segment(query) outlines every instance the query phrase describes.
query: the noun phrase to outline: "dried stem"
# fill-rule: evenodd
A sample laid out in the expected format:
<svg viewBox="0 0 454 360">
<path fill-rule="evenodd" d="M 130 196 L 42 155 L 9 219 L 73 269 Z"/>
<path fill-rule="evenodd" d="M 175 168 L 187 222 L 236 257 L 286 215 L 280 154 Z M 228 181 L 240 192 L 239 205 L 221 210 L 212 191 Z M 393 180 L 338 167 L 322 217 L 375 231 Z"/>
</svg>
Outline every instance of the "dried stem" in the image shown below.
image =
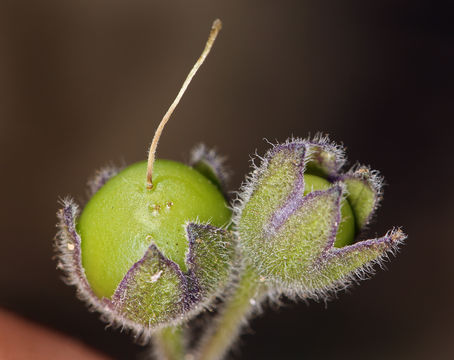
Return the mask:
<svg viewBox="0 0 454 360">
<path fill-rule="evenodd" d="M 197 71 L 203 63 L 208 55 L 217 36 L 222 27 L 222 22 L 217 18 L 213 23 L 209 36 L 204 49 L 201 55 L 189 73 L 173 103 L 170 106 L 160 123 L 155 133 L 152 143 L 150 147 L 148 156 L 147 179 L 147 188 L 150 189 L 153 187 L 152 180 L 152 175 L 156 149 L 164 127 L 170 118 L 170 117 L 177 106 L 183 95 Z"/>
</svg>

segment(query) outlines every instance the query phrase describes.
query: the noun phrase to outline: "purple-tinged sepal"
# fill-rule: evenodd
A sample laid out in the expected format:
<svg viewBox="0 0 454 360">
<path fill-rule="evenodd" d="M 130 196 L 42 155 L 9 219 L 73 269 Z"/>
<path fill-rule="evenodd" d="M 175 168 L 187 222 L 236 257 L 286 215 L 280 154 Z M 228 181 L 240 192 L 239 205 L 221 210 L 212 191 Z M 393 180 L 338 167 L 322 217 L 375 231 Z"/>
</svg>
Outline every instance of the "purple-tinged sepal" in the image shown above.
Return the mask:
<svg viewBox="0 0 454 360">
<path fill-rule="evenodd" d="M 330 141 L 328 137 L 318 134 L 312 139 L 305 140 L 293 139 L 288 142 L 304 142 L 308 150 L 307 158 L 308 160 L 306 166 L 306 173 L 309 173 L 332 179 L 337 176 L 344 165 L 346 160 L 344 148 L 342 146 Z"/>
<path fill-rule="evenodd" d="M 232 269 L 236 258 L 236 241 L 234 235 L 231 231 L 217 228 L 210 225 L 204 224 L 189 223 L 186 227 L 186 231 L 189 244 L 189 250 L 186 259 L 186 263 L 188 267 L 188 273 L 193 280 L 192 285 L 193 289 L 198 289 L 194 296 L 199 296 L 202 303 L 209 303 L 213 299 L 213 295 L 218 295 L 225 287 L 231 276 Z"/>
<path fill-rule="evenodd" d="M 199 172 L 207 178 L 222 191 L 225 196 L 227 189 L 227 183 L 230 177 L 230 173 L 225 165 L 225 157 L 219 155 L 215 149 L 210 149 L 203 144 L 200 144 L 191 151 L 189 165 Z"/>
<path fill-rule="evenodd" d="M 155 244 L 151 244 L 142 259 L 135 263 L 122 280 L 111 299 L 114 308 L 121 316 L 150 329 L 156 327 L 175 322 L 179 323 L 179 318 L 190 309 L 191 304 L 188 300 L 188 280 L 177 264 L 165 257 L 159 250 Z"/>
<path fill-rule="evenodd" d="M 340 248 L 331 248 L 324 252 L 317 263 L 314 264 L 314 268 L 312 273 L 317 275 L 304 280 L 302 284 L 302 293 L 318 296 L 328 294 L 336 290 L 342 289 L 349 285 L 352 281 L 363 280 L 374 273 L 373 265 L 377 264 L 381 265 L 390 255 L 395 255 L 399 247 L 407 237 L 400 229 L 394 229 L 381 238 L 361 241 L 351 245 Z"/>
<path fill-rule="evenodd" d="M 368 222 L 377 206 L 381 193 L 381 177 L 364 167 L 357 167 L 345 174 L 341 173 L 345 158 L 342 148 L 331 143 L 326 138 L 318 137 L 310 140 L 292 139 L 284 143 L 273 146 L 261 160 L 261 164 L 254 168 L 239 194 L 235 210 L 234 222 L 245 263 L 256 272 L 259 279 L 272 293 L 276 291 L 306 297 L 317 297 L 342 287 L 358 275 L 369 271 L 370 266 L 395 250 L 406 236 L 400 231 L 395 231 L 380 239 L 355 242 L 360 232 Z"/>
<path fill-rule="evenodd" d="M 383 180 L 377 171 L 371 170 L 367 167 L 358 165 L 345 174 L 341 176 L 340 180 L 346 185 L 347 194 L 347 198 L 355 216 L 355 222 L 357 231 L 364 229 L 364 227 L 368 225 L 382 197 L 382 186 Z"/>
<path fill-rule="evenodd" d="M 88 194 L 90 198 L 111 178 L 118 174 L 122 169 L 122 167 L 118 167 L 113 165 L 106 165 L 96 171 L 94 175 L 89 179 L 87 183 L 88 187 Z"/>
<path fill-rule="evenodd" d="M 117 314 L 109 300 L 104 298 L 100 299 L 95 295 L 88 282 L 81 261 L 81 240 L 76 228 L 76 220 L 80 210 L 78 205 L 71 198 L 67 198 L 62 201 L 63 208 L 57 212 L 58 222 L 58 231 L 54 241 L 55 252 L 57 256 L 57 267 L 63 271 L 65 275 L 65 282 L 76 287 L 78 297 L 86 303 L 91 310 L 101 313 L 104 321 L 116 327 L 122 327 L 126 326 L 136 330 L 136 334 L 140 335 L 141 331 L 129 320 Z"/>
<path fill-rule="evenodd" d="M 307 150 L 306 143 L 293 142 L 276 146 L 270 150 L 262 160 L 262 164 L 254 169 L 247 182 L 242 186 L 235 211 L 236 222 L 241 240 L 241 246 L 246 248 L 253 253 L 257 242 L 270 237 L 273 230 L 285 221 L 287 217 L 299 207 L 303 199 L 304 183 L 304 173 Z"/>
<path fill-rule="evenodd" d="M 257 241 L 258 235 L 252 240 L 246 235 L 247 231 L 241 231 L 241 238 L 248 242 L 248 252 L 254 254 L 252 259 L 262 275 L 276 285 L 287 287 L 297 286 L 301 281 L 302 275 L 312 271 L 312 266 L 328 247 L 332 247 L 340 219 L 339 206 L 342 195 L 342 189 L 339 185 L 324 191 L 315 191 L 304 197 L 303 200 L 295 210 L 284 218 L 280 217 L 278 221 L 274 218 L 269 221 L 270 227 L 263 230 L 262 241 Z"/>
</svg>

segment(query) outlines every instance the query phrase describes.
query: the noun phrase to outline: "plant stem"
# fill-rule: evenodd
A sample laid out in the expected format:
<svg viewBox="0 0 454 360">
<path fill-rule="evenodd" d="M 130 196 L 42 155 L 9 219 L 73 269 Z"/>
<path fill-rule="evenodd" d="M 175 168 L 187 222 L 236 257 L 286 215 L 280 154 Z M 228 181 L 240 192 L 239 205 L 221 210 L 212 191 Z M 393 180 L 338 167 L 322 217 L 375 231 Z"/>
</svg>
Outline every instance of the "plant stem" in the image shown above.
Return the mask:
<svg viewBox="0 0 454 360">
<path fill-rule="evenodd" d="M 184 360 L 185 350 L 186 352 L 185 345 L 184 331 L 181 326 L 169 326 L 158 331 L 152 336 L 153 342 L 153 349 L 155 356 L 156 360 Z"/>
<path fill-rule="evenodd" d="M 231 294 L 226 297 L 224 307 L 214 321 L 212 326 L 204 334 L 194 358 L 197 360 L 218 360 L 222 359 L 239 335 L 242 327 L 246 322 L 255 305 L 259 303 L 264 294 L 264 289 L 258 280 L 258 275 L 250 268 L 246 268 L 243 272 L 236 287 Z"/>
</svg>

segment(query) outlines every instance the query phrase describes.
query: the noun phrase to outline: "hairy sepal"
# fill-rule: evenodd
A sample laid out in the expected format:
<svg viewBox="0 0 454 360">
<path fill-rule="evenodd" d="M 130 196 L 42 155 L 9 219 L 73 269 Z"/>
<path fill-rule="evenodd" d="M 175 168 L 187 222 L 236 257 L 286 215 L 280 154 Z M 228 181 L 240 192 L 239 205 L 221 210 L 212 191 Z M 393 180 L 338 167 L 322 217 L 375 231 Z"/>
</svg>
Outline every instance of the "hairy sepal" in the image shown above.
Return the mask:
<svg viewBox="0 0 454 360">
<path fill-rule="evenodd" d="M 249 234 L 241 233 L 241 238 L 247 242 L 248 252 L 260 274 L 275 283 L 289 287 L 297 286 L 301 281 L 302 275 L 312 270 L 312 265 L 327 247 L 332 246 L 340 219 L 340 209 L 339 205 L 342 194 L 342 189 L 339 185 L 326 191 L 315 191 L 304 197 L 293 210 L 286 212 L 285 206 L 275 212 L 279 217 L 273 216 L 262 231 L 254 234 L 252 239 Z"/>
<path fill-rule="evenodd" d="M 348 192 L 348 185 L 357 185 L 357 181 L 372 187 L 374 197 L 366 198 L 361 225 L 367 222 L 376 206 L 381 183 L 377 176 L 365 182 L 364 175 L 355 172 L 340 174 L 341 165 L 345 161 L 342 150 L 324 139 L 321 143 L 317 143 L 320 139 L 305 140 L 293 139 L 283 144 L 276 145 L 267 153 L 259 167 L 255 167 L 251 175 L 243 186 L 236 203 L 234 220 L 243 253 L 247 263 L 255 269 L 264 283 L 268 286 L 270 293 L 280 293 L 307 298 L 325 298 L 330 293 L 346 286 L 354 279 L 361 278 L 371 270 L 371 266 L 396 250 L 405 237 L 401 231 L 395 231 L 380 239 L 366 240 L 341 248 L 335 248 L 334 243 L 341 219 L 340 210 L 342 199 L 347 196 L 360 202 L 364 199 L 350 186 L 351 193 Z M 304 175 L 306 170 L 324 174 L 334 183 L 328 190 L 311 192 L 304 197 Z"/>
<path fill-rule="evenodd" d="M 230 173 L 225 165 L 225 157 L 219 155 L 215 149 L 211 149 L 203 144 L 200 144 L 191 151 L 189 165 L 206 177 L 225 195 L 227 190 L 227 183 L 230 177 Z"/>
<path fill-rule="evenodd" d="M 347 192 L 347 198 L 355 215 L 355 220 L 356 228 L 358 232 L 364 229 L 369 223 L 373 215 L 377 208 L 382 197 L 382 186 L 383 180 L 377 171 L 371 170 L 366 166 L 356 165 L 347 173 L 341 176 L 339 180 L 345 184 Z"/>
<path fill-rule="evenodd" d="M 236 257 L 236 241 L 233 233 L 227 230 L 219 229 L 207 224 L 188 223 L 186 227 L 186 231 L 189 242 L 189 250 L 186 261 L 188 268 L 188 274 L 195 280 L 194 287 L 198 288 L 201 297 L 203 302 L 210 302 L 215 294 L 217 295 L 226 285 L 230 278 Z"/>
<path fill-rule="evenodd" d="M 304 142 L 308 149 L 308 159 L 305 172 L 331 179 L 336 178 L 346 161 L 344 148 L 342 146 L 330 141 L 328 137 L 318 133 L 314 138 L 305 140 L 295 139 L 290 140 L 287 142 Z"/>
<path fill-rule="evenodd" d="M 147 341 L 150 334 L 140 325 L 123 316 L 116 311 L 111 301 L 105 298 L 100 299 L 93 292 L 87 280 L 81 261 L 81 240 L 79 235 L 76 230 L 76 219 L 79 214 L 79 207 L 71 198 L 65 198 L 62 202 L 63 208 L 59 210 L 57 214 L 58 220 L 58 231 L 56 236 L 54 245 L 58 263 L 57 267 L 63 271 L 65 275 L 65 282 L 76 287 L 78 297 L 88 305 L 91 311 L 96 311 L 100 313 L 102 320 L 106 322 L 111 326 L 131 329 L 134 337 L 138 342 Z"/>
<path fill-rule="evenodd" d="M 366 279 L 370 276 L 374 274 L 374 265 L 378 265 L 382 268 L 384 262 L 389 259 L 389 255 L 395 255 L 399 248 L 406 238 L 406 235 L 399 229 L 393 229 L 381 238 L 365 240 L 342 248 L 328 248 L 322 255 L 314 265 L 314 275 L 305 280 L 299 293 L 309 294 L 313 297 L 326 297 L 338 290 L 346 288 L 353 282 Z"/>
<path fill-rule="evenodd" d="M 178 323 L 179 318 L 189 310 L 190 304 L 187 299 L 188 289 L 187 280 L 177 264 L 165 257 L 153 243 L 147 250 L 142 259 L 135 263 L 122 280 L 115 292 L 111 300 L 115 310 L 123 316 L 150 329 L 174 322 Z"/>
<path fill-rule="evenodd" d="M 112 165 L 106 165 L 96 171 L 94 175 L 89 179 L 87 183 L 88 187 L 88 193 L 89 199 L 111 178 L 119 173 L 124 167 L 119 167 Z"/>
</svg>

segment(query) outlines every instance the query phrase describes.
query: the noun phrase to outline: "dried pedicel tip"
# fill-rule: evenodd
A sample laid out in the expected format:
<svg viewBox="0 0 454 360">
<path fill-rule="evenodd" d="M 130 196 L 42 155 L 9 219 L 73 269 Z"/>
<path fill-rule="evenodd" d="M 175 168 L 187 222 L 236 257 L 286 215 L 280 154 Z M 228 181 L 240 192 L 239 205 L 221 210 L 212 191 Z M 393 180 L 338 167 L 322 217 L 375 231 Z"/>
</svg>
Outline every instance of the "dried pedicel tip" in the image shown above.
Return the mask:
<svg viewBox="0 0 454 360">
<path fill-rule="evenodd" d="M 245 261 L 258 275 L 270 289 L 278 289 L 288 294 L 312 298 L 323 297 L 331 291 L 344 287 L 354 278 L 361 278 L 370 271 L 370 266 L 395 250 L 405 237 L 400 230 L 392 230 L 382 238 L 355 242 L 360 231 L 368 224 L 381 196 L 381 179 L 377 173 L 365 167 L 357 167 L 343 175 L 341 171 L 345 158 L 342 148 L 319 136 L 308 140 L 292 139 L 269 150 L 259 167 L 254 168 L 251 176 L 243 187 L 235 213 L 235 222 Z"/>
<path fill-rule="evenodd" d="M 205 49 L 189 74 L 180 91 L 159 125 L 150 148 L 148 162 L 143 161 L 129 166 L 122 170 L 111 167 L 99 171 L 89 183 L 91 198 L 80 213 L 77 205 L 71 200 L 65 200 L 59 214 L 59 230 L 56 247 L 59 254 L 59 267 L 65 270 L 68 282 L 76 286 L 81 297 L 89 303 L 92 308 L 100 312 L 108 323 L 134 329 L 136 334 L 146 336 L 157 329 L 182 323 L 201 311 L 222 291 L 231 275 L 235 253 L 235 240 L 231 232 L 224 229 L 230 224 L 231 212 L 222 193 L 215 183 L 217 172 L 204 177 L 204 172 L 177 162 L 166 160 L 155 160 L 155 152 L 162 131 L 192 78 L 206 57 L 221 27 L 218 19 L 213 24 Z M 200 156 L 194 167 L 210 157 Z"/>
</svg>

